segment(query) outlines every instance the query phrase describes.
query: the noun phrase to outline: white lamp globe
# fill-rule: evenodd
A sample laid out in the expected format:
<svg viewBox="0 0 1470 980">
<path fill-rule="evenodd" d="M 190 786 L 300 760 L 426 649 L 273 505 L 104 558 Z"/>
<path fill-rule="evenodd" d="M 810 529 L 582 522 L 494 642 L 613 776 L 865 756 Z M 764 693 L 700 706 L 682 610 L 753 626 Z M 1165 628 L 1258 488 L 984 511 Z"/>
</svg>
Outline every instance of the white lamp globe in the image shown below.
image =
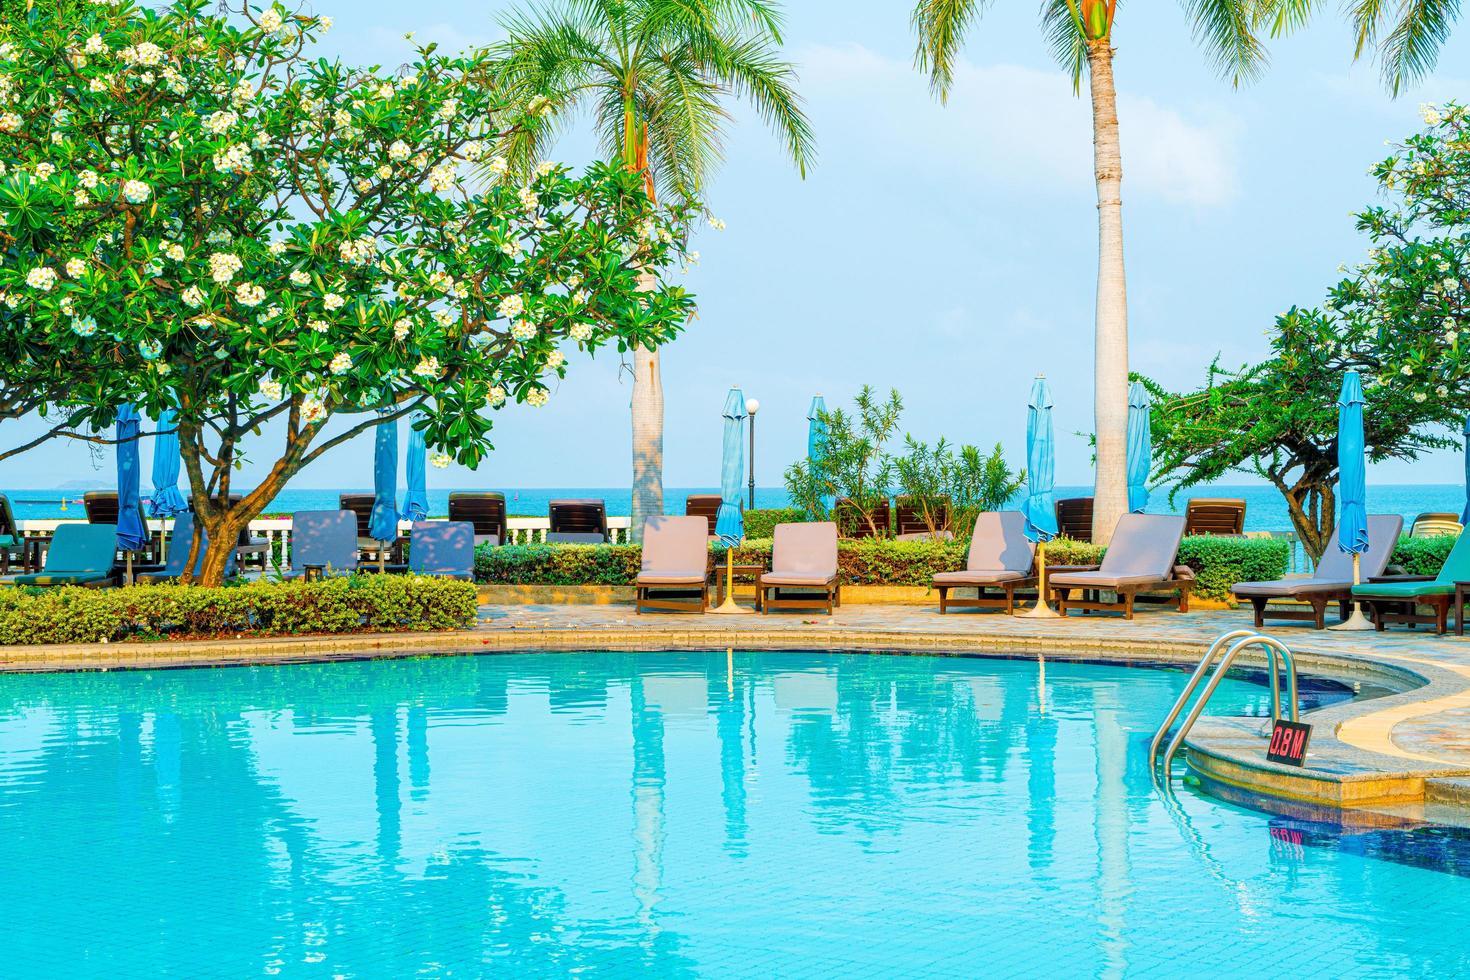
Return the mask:
<svg viewBox="0 0 1470 980">
<path fill-rule="evenodd" d="M 760 402 L 754 398 L 748 398 L 745 404 L 746 409 L 748 414 L 752 416 L 756 414 L 760 406 Z"/>
</svg>

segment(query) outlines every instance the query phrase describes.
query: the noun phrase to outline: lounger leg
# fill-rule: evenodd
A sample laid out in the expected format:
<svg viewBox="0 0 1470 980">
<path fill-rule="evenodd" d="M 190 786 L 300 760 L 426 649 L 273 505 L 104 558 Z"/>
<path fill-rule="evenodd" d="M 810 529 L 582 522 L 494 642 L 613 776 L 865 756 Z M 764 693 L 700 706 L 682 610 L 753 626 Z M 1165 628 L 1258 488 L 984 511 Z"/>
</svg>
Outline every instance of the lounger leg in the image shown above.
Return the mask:
<svg viewBox="0 0 1470 980">
<path fill-rule="evenodd" d="M 1007 584 L 1003 586 L 1005 593 L 1005 602 L 1006 600 L 1005 613 L 1008 615 L 1014 615 L 1014 600 L 1015 586 L 1011 584 Z"/>
<path fill-rule="evenodd" d="M 1122 593 L 1121 597 L 1124 603 L 1124 612 L 1126 620 L 1132 620 L 1134 611 L 1134 599 L 1135 593 L 1130 590 Z"/>
<path fill-rule="evenodd" d="M 1378 611 L 1376 605 L 1372 603 L 1366 604 L 1375 623 L 1376 631 L 1381 632 L 1385 631 L 1386 624 L 1384 614 L 1380 611 Z"/>
<path fill-rule="evenodd" d="M 1070 588 L 1064 587 L 1055 587 L 1051 590 L 1056 599 L 1059 613 L 1064 618 L 1067 614 L 1067 603 L 1070 597 Z M 1039 594 L 1038 599 L 1039 602 L 1045 602 L 1047 597 L 1043 594 Z"/>
<path fill-rule="evenodd" d="M 1267 602 L 1266 598 L 1258 597 L 1251 597 L 1251 601 L 1254 612 L 1254 626 L 1261 629 L 1264 625 L 1264 614 Z"/>
<path fill-rule="evenodd" d="M 939 611 L 941 615 L 946 614 L 947 610 L 946 602 L 947 598 L 947 587 L 942 585 L 937 587 L 939 595 Z"/>
<path fill-rule="evenodd" d="M 1437 633 L 1441 636 L 1447 632 L 1447 622 L 1450 602 L 1447 596 L 1437 597 L 1434 605 Z"/>
<path fill-rule="evenodd" d="M 1189 607 L 1190 587 L 1180 587 L 1179 594 L 1178 611 L 1181 613 L 1188 613 Z"/>
<path fill-rule="evenodd" d="M 1320 630 L 1325 629 L 1325 619 L 1328 600 L 1320 597 L 1313 597 L 1308 600 L 1312 608 L 1314 619 L 1314 628 Z"/>
</svg>

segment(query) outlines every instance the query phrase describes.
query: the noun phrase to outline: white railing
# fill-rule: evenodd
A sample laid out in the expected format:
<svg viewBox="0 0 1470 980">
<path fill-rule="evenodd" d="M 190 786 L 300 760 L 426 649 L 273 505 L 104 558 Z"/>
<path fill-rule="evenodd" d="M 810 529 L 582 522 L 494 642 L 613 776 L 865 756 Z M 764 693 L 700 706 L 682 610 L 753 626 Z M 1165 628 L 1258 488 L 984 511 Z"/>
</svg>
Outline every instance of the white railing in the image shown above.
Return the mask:
<svg viewBox="0 0 1470 980">
<path fill-rule="evenodd" d="M 289 517 L 257 518 L 248 525 L 250 538 L 263 539 L 269 548 L 267 555 L 279 554 L 283 564 L 289 564 L 291 535 L 293 520 Z M 549 517 L 509 517 L 507 521 L 507 543 L 523 544 L 543 541 L 550 525 Z M 87 523 L 83 516 L 76 519 L 29 519 L 17 521 L 21 533 L 28 537 L 46 538 L 51 536 L 59 525 L 70 523 Z M 631 520 L 625 516 L 612 516 L 607 519 L 610 540 L 616 543 L 626 543 Z M 171 533 L 173 519 L 150 519 L 146 522 L 151 534 L 164 535 Z M 411 527 L 411 522 L 402 521 L 399 525 L 400 534 L 407 534 Z"/>
</svg>

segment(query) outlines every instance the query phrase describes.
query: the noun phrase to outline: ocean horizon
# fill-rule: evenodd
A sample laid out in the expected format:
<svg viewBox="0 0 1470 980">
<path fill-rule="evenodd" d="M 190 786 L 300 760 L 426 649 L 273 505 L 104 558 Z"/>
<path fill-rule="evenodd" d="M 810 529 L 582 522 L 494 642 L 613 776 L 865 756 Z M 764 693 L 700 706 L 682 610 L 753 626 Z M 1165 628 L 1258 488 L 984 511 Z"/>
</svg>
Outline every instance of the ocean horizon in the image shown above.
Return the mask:
<svg viewBox="0 0 1470 980">
<path fill-rule="evenodd" d="M 1180 492 L 1171 505 L 1167 491 L 1154 491 L 1145 511 L 1152 513 L 1182 513 L 1188 499 L 1199 497 L 1239 498 L 1246 501 L 1246 531 L 1291 531 L 1286 502 L 1271 486 L 1219 484 Z M 1459 515 L 1466 507 L 1465 487 L 1457 484 L 1388 484 L 1368 487 L 1368 512 L 1400 514 L 1408 525 L 1419 513 L 1450 512 Z M 589 487 L 551 487 L 547 488 L 504 488 L 508 514 L 519 516 L 545 516 L 550 500 L 566 498 L 604 499 L 609 516 L 628 516 L 632 505 L 629 488 Z M 18 519 L 62 519 L 82 516 L 82 490 L 71 487 L 4 490 Z M 335 509 L 341 493 L 372 493 L 371 487 L 356 486 L 333 489 L 305 488 L 283 490 L 265 512 L 279 514 L 308 510 Z M 686 495 L 718 492 L 718 487 L 666 487 L 665 511 L 672 514 L 683 513 Z M 755 505 L 759 508 L 786 507 L 791 500 L 783 487 L 757 487 Z M 428 492 L 431 516 L 446 516 L 448 495 L 458 490 L 484 490 L 484 488 L 430 488 Z M 1090 495 L 1091 486 L 1058 486 L 1057 498 Z"/>
</svg>

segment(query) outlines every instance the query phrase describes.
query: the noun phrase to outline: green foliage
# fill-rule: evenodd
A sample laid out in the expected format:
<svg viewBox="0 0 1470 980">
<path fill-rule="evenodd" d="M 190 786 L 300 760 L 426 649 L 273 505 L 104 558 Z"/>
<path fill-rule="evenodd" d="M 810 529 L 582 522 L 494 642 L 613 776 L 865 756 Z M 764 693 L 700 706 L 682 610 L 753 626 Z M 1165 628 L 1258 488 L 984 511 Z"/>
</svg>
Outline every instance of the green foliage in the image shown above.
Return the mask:
<svg viewBox="0 0 1470 980">
<path fill-rule="evenodd" d="M 825 447 L 815 467 L 808 458 L 799 460 L 787 469 L 785 476 L 788 492 L 794 503 L 805 509 L 817 520 L 828 519 L 823 498 L 847 499 L 857 513 L 850 513 L 846 507 L 838 516 L 839 523 L 865 522 L 872 534 L 886 534 L 889 529 L 877 527 L 873 513 L 890 495 L 893 482 L 893 464 L 885 449 L 896 432 L 903 407 L 901 395 L 892 389 L 886 401 L 880 401 L 872 386 L 864 385 L 855 399 L 856 412 L 851 415 L 840 409 L 820 413 L 820 421 L 826 428 Z"/>
<path fill-rule="evenodd" d="M 481 546 L 476 552 L 476 579 L 489 584 L 598 585 L 633 585 L 641 564 L 641 548 L 636 545 L 585 545 L 535 544 L 497 547 Z M 865 539 L 840 541 L 838 551 L 839 572 L 844 584 L 928 586 L 936 573 L 964 568 L 968 545 L 960 541 L 902 541 Z M 1205 599 L 1226 600 L 1234 582 L 1278 578 L 1286 572 L 1288 549 L 1283 540 L 1191 536 L 1182 542 L 1179 560 L 1197 571 L 1196 595 Z M 1046 544 L 1048 566 L 1100 564 L 1106 549 L 1091 543 L 1058 538 Z M 748 538 L 735 549 L 735 562 L 770 567 L 772 542 L 769 538 Z M 724 563 L 724 548 L 712 547 L 712 568 Z"/>
<path fill-rule="evenodd" d="M 929 533 L 948 531 L 961 539 L 971 534 L 976 514 L 1000 508 L 1018 492 L 1025 479 L 1025 472 L 1013 473 L 1004 458 L 1002 446 L 998 442 L 989 456 L 983 456 L 975 446 L 961 445 L 958 456 L 942 437 L 932 449 L 926 444 L 906 435 L 906 454 L 893 460 L 898 492 L 916 507 L 923 516 Z"/>
<path fill-rule="evenodd" d="M 1324 309 L 1292 309 L 1278 317 L 1270 336 L 1271 356 L 1261 363 L 1229 371 L 1212 364 L 1202 389 L 1174 394 L 1146 380 L 1154 401 L 1152 416 L 1156 477 L 1180 488 L 1211 482 L 1236 471 L 1263 475 L 1284 495 L 1296 531 L 1310 556 L 1320 557 L 1335 531 L 1338 398 L 1343 371 L 1358 370 L 1365 390 L 1364 437 L 1370 461 L 1414 460 L 1428 450 L 1459 447 L 1462 422 L 1470 406 L 1470 358 L 1463 335 L 1470 320 L 1470 114 L 1456 105 L 1427 110 L 1428 130 L 1409 139 L 1374 169 L 1384 193 L 1398 198 L 1396 206 L 1370 208 L 1358 215 L 1358 227 L 1374 240 L 1368 259 L 1332 288 Z"/>
<path fill-rule="evenodd" d="M 1405 535 L 1400 538 L 1388 564 L 1402 570 L 1404 574 L 1421 575 L 1437 575 L 1457 539 L 1457 535 L 1438 535 L 1419 537 L 1412 537 Z"/>
<path fill-rule="evenodd" d="M 763 539 L 773 537 L 775 525 L 782 523 L 799 523 L 810 519 L 807 512 L 799 508 L 773 508 L 748 510 L 744 512 L 744 530 L 746 539 Z"/>
<path fill-rule="evenodd" d="M 257 636 L 463 629 L 475 625 L 478 595 L 472 583 L 429 577 L 390 575 L 360 575 L 313 582 L 257 582 L 242 586 L 215 588 L 163 585 L 101 590 L 76 587 L 0 590 L 0 644 L 87 643 L 131 640 L 204 638 L 241 634 Z"/>
</svg>

